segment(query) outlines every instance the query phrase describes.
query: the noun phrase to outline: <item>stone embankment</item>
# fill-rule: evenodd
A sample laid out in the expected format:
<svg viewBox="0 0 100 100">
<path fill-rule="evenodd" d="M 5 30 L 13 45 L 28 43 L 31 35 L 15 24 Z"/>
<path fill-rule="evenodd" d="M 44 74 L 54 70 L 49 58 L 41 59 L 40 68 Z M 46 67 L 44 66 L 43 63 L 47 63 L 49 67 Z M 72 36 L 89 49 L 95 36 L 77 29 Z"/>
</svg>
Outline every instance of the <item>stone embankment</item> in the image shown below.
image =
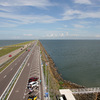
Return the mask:
<svg viewBox="0 0 100 100">
<path fill-rule="evenodd" d="M 39 44 L 41 49 L 42 56 L 42 60 L 45 62 L 49 62 L 49 70 L 52 78 L 53 79 L 51 80 L 55 82 L 51 83 L 51 88 L 53 88 L 49 90 L 52 90 L 49 92 L 53 92 L 49 94 L 54 94 L 55 95 L 53 99 L 51 100 L 55 100 L 55 98 L 57 98 L 55 96 L 56 96 L 61 94 L 59 94 L 59 89 L 63 88 L 66 89 L 74 89 L 78 88 L 76 89 L 81 88 L 85 88 L 85 87 L 71 82 L 63 79 L 60 74 L 59 74 L 56 66 L 54 62 L 43 46 L 39 40 Z M 90 94 L 76 94 L 74 95 L 76 99 L 77 100 L 100 100 L 100 93 L 92 93 Z"/>
<path fill-rule="evenodd" d="M 50 56 L 45 49 L 41 43 L 40 44 L 41 48 L 42 46 L 42 53 L 43 51 L 45 58 L 44 56 L 46 62 L 48 59 L 50 67 L 50 68 L 53 74 L 55 79 L 59 82 L 59 85 L 63 88 L 67 88 L 65 89 L 69 88 L 67 89 L 72 88 L 83 88 L 85 87 L 71 82 L 69 81 L 64 80 L 61 76 L 62 75 L 58 73 L 57 67 L 54 66 L 56 66 L 54 62 Z"/>
</svg>

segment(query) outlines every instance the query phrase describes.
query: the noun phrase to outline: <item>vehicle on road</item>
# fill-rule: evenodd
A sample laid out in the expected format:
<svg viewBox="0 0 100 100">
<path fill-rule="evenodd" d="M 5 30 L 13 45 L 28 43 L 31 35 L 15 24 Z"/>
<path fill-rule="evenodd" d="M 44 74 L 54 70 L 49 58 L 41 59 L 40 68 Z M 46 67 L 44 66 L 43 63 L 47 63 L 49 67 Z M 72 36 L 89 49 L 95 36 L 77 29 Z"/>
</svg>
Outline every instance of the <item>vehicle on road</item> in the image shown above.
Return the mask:
<svg viewBox="0 0 100 100">
<path fill-rule="evenodd" d="M 27 100 L 37 100 L 37 96 L 31 96 L 33 95 L 29 96 Z"/>
<path fill-rule="evenodd" d="M 27 87 L 28 88 L 38 87 L 39 85 L 40 84 L 36 81 L 32 81 L 34 82 L 30 82 Z"/>
<path fill-rule="evenodd" d="M 10 57 L 12 57 L 11 53 L 9 56 Z"/>
<path fill-rule="evenodd" d="M 37 81 L 38 79 L 38 77 L 31 77 L 30 79 L 29 77 L 28 83 L 29 83 L 33 81 Z"/>
</svg>

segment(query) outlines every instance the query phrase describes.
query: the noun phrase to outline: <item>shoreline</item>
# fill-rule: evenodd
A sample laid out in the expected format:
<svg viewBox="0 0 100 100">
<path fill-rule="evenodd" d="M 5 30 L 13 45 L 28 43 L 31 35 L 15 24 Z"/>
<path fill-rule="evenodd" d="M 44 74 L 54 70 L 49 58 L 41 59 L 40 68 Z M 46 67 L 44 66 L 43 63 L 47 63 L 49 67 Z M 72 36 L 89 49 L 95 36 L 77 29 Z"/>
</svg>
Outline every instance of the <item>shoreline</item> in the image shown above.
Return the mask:
<svg viewBox="0 0 100 100">
<path fill-rule="evenodd" d="M 40 41 L 39 41 L 42 48 L 42 51 L 46 57 L 45 58 L 46 62 L 48 60 L 50 67 L 51 70 L 53 74 L 55 79 L 58 81 L 61 88 L 69 89 L 80 88 L 85 88 L 85 86 L 82 86 L 77 84 L 70 81 L 64 80 L 61 75 L 58 71 L 58 70 L 53 60 L 47 52 Z"/>
<path fill-rule="evenodd" d="M 87 88 L 84 86 L 82 86 L 75 83 L 73 83 L 69 81 L 63 79 L 60 74 L 59 74 L 54 62 L 43 46 L 39 40 L 39 42 L 40 46 L 42 55 L 42 60 L 45 62 L 49 62 L 49 68 L 48 66 L 50 73 L 49 71 L 49 76 L 50 76 L 51 73 L 52 81 L 49 77 L 49 81 L 50 82 L 49 85 L 49 89 L 50 97 L 53 99 L 51 100 L 56 100 L 57 95 L 59 98 L 61 95 L 59 91 L 59 89 L 74 89 Z M 96 93 L 92 93 L 86 94 L 73 94 L 76 100 L 100 100 L 100 92 Z"/>
</svg>

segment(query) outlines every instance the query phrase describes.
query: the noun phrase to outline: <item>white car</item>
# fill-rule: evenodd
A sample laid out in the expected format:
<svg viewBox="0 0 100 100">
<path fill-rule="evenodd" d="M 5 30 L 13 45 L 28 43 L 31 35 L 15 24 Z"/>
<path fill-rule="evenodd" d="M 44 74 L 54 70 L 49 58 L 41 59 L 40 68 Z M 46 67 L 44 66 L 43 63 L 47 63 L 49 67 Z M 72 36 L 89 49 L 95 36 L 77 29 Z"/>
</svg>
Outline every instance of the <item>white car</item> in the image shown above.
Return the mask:
<svg viewBox="0 0 100 100">
<path fill-rule="evenodd" d="M 63 97 L 60 97 L 60 100 L 64 100 Z"/>
<path fill-rule="evenodd" d="M 38 87 L 39 85 L 40 84 L 36 81 L 32 81 L 34 82 L 30 82 L 27 87 L 29 88 Z"/>
</svg>

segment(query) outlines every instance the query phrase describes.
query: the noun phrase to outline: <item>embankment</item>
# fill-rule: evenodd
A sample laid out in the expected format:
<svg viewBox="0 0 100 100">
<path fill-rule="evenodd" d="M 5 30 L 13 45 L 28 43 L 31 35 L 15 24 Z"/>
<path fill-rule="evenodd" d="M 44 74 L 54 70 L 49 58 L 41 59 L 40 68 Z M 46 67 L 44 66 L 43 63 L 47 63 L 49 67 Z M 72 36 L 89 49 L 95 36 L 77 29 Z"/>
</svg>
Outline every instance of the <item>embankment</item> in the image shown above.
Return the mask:
<svg viewBox="0 0 100 100">
<path fill-rule="evenodd" d="M 64 89 L 79 88 L 84 88 L 84 86 L 79 85 L 63 79 L 59 73 L 58 72 L 57 68 L 55 67 L 55 63 L 54 62 L 43 46 L 39 40 L 40 49 L 41 47 L 42 61 L 44 62 L 44 66 L 45 68 L 45 63 L 48 62 L 49 62 L 49 70 L 48 68 L 49 72 L 49 78 L 50 86 L 49 85 L 50 89 L 49 93 L 50 91 L 50 97 L 53 99 L 51 100 L 56 100 L 56 96 L 59 95 L 60 95 L 59 90 L 59 89 L 63 89 L 64 87 Z M 89 94 L 78 94 L 74 95 L 76 99 L 77 100 L 100 100 L 100 93 L 91 93 Z"/>
<path fill-rule="evenodd" d="M 42 52 L 42 55 L 44 59 L 44 61 L 48 61 L 50 66 L 50 68 L 52 72 L 53 76 L 58 82 L 60 86 L 60 88 L 83 88 L 85 87 L 71 82 L 69 81 L 64 80 L 58 72 L 57 67 L 55 67 L 55 64 L 53 60 L 52 59 L 43 46 L 39 40 L 41 49 Z M 44 54 L 43 55 L 43 53 L 44 53 Z"/>
</svg>

